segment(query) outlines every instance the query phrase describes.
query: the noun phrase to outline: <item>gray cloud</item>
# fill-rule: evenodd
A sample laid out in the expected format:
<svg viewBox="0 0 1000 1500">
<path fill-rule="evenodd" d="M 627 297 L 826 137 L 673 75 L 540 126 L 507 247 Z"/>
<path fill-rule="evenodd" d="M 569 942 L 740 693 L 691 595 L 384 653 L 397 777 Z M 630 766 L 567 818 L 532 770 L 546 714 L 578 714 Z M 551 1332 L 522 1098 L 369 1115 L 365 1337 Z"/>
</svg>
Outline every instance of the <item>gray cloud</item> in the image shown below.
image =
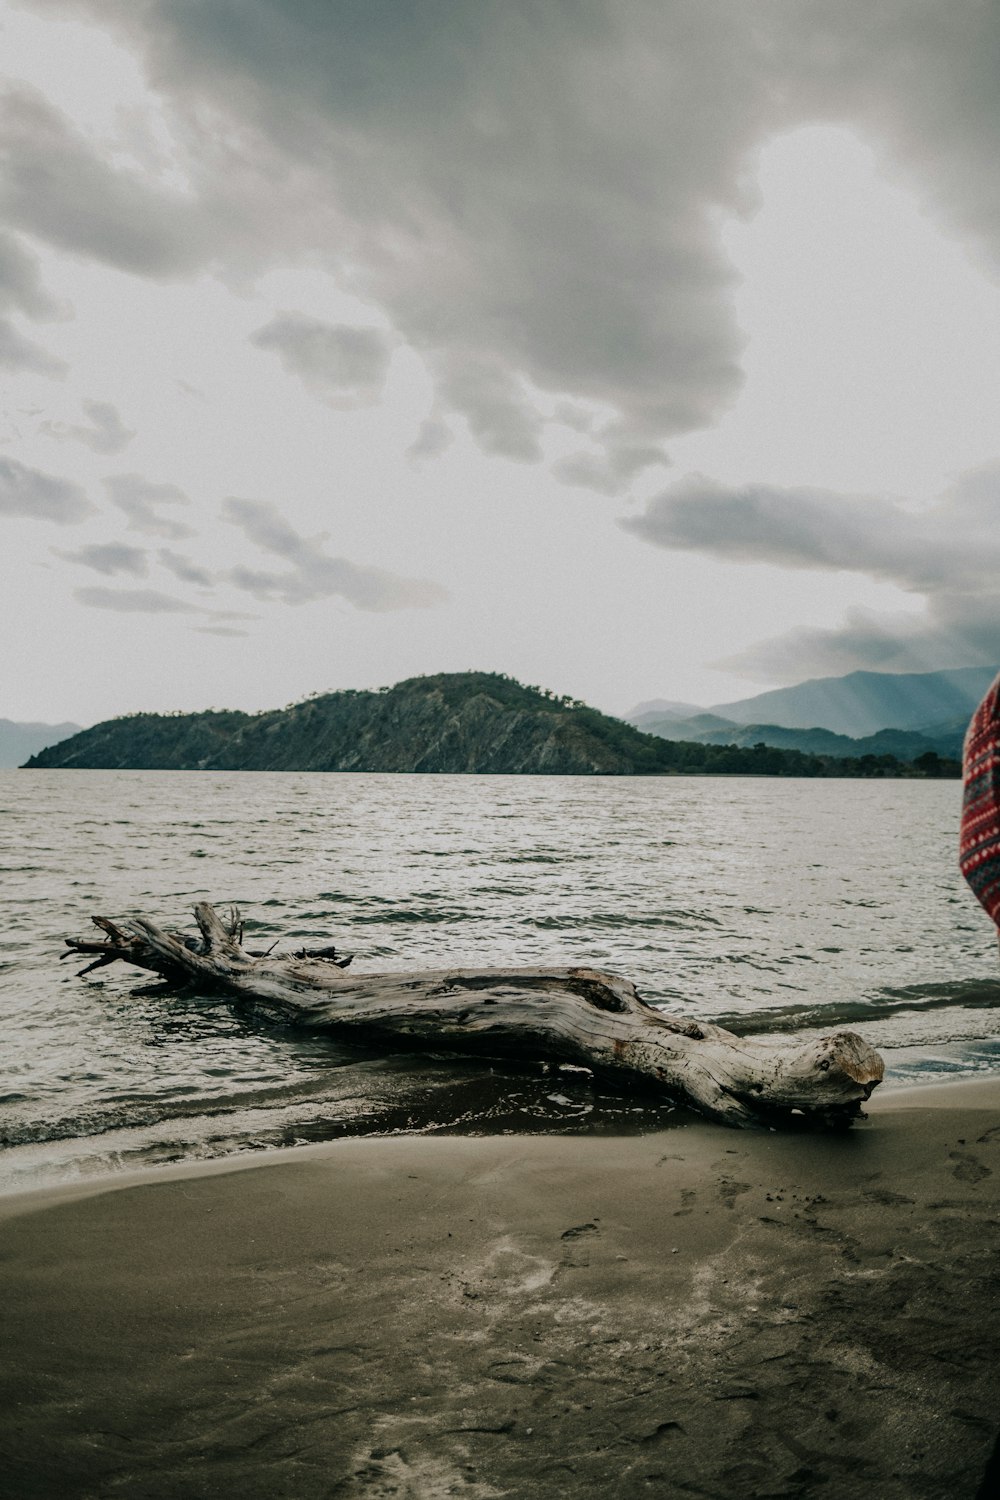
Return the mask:
<svg viewBox="0 0 1000 1500">
<path fill-rule="evenodd" d="M 149 188 L 136 174 L 114 168 L 37 92 L 24 86 L 12 86 L 0 99 L 0 138 L 6 164 L 0 182 L 0 204 L 9 223 L 64 250 L 85 255 L 127 271 L 158 277 L 190 274 L 203 262 L 211 243 L 188 199 Z"/>
<path fill-rule="evenodd" d="M 88 501 L 82 488 L 71 481 L 39 471 L 10 458 L 0 457 L 0 515 L 50 520 L 60 524 L 71 524 L 82 520 L 94 513 L 95 507 Z"/>
<path fill-rule="evenodd" d="M 197 205 L 170 202 L 82 154 L 82 143 L 35 102 L 21 98 L 12 112 L 13 169 L 8 200 L 16 221 L 57 242 L 155 276 L 180 272 L 193 259 L 321 257 L 385 307 L 395 327 L 426 356 L 445 405 L 465 416 L 482 447 L 531 462 L 539 459 L 541 425 L 531 387 L 606 403 L 620 415 L 603 439 L 606 447 L 658 446 L 671 435 L 710 420 L 738 389 L 740 341 L 727 300 L 731 274 L 716 240 L 717 211 L 742 203 L 743 155 L 773 111 L 741 10 L 587 1 L 544 9 L 530 0 L 493 7 L 466 0 L 427 0 L 407 6 L 285 6 L 246 0 L 237 18 L 226 0 L 136 6 L 99 0 L 87 9 L 120 25 L 144 49 L 151 79 L 187 118 Z M 235 122 L 226 157 L 205 129 L 206 106 Z M 686 36 L 682 66 L 672 32 L 680 23 Z M 648 62 L 660 51 L 665 59 L 660 77 Z M 278 203 L 283 179 L 295 187 Z"/>
<path fill-rule="evenodd" d="M 261 349 L 276 352 L 288 372 L 296 374 L 313 393 L 332 404 L 340 406 L 375 402 L 383 390 L 390 357 L 390 341 L 384 333 L 376 328 L 329 324 L 301 313 L 284 311 L 253 334 L 249 342 Z"/>
<path fill-rule="evenodd" d="M 210 626 L 195 626 L 191 628 L 200 633 L 205 633 L 227 638 L 239 638 L 248 637 L 250 632 L 233 627 L 208 625 Z"/>
<path fill-rule="evenodd" d="M 713 665 L 766 682 L 796 682 L 811 676 L 840 675 L 859 669 L 890 671 L 928 671 L 967 665 L 1000 666 L 1000 596 L 993 594 L 930 598 L 924 611 L 917 615 L 885 614 L 859 609 L 848 611 L 842 624 L 832 629 L 806 629 L 767 639 Z"/>
<path fill-rule="evenodd" d="M 0 367 L 14 373 L 32 373 L 57 378 L 64 376 L 68 368 L 65 362 L 48 353 L 44 348 L 23 335 L 9 319 L 0 317 Z"/>
<path fill-rule="evenodd" d="M 649 502 L 643 515 L 619 521 L 622 528 L 646 541 L 669 549 L 695 551 L 732 561 L 768 563 L 786 567 L 858 572 L 921 593 L 988 586 L 1000 569 L 1000 465 L 966 476 L 930 510 L 914 511 L 886 498 L 847 496 L 816 489 L 753 485 L 730 488 L 699 476 L 689 477 Z"/>
<path fill-rule="evenodd" d="M 819 120 L 854 123 L 876 140 L 887 163 L 919 184 L 929 206 L 996 265 L 1000 246 L 1000 118 L 995 106 L 1000 7 L 982 2 L 942 7 L 936 0 L 845 0 L 836 6 L 774 4 L 768 0 L 577 0 L 571 5 L 525 0 L 411 0 L 407 5 L 260 0 L 78 0 L 77 8 L 123 30 L 144 53 L 152 83 L 179 111 L 189 148 L 190 198 L 166 195 L 105 164 L 38 100 L 19 94 L 10 112 L 7 204 L 13 220 L 56 243 L 148 275 L 186 274 L 192 267 L 304 257 L 347 273 L 427 359 L 443 406 L 464 415 L 482 447 L 531 462 L 541 453 L 536 389 L 596 404 L 614 413 L 594 436 L 596 451 L 562 463 L 561 477 L 606 492 L 625 488 L 674 435 L 715 422 L 739 389 L 741 342 L 730 300 L 732 274 L 717 236 L 719 217 L 748 207 L 748 170 L 761 143 L 780 130 Z"/>
<path fill-rule="evenodd" d="M 111 455 L 121 452 L 135 437 L 135 431 L 125 426 L 116 407 L 112 403 L 84 398 L 81 404 L 84 412 L 89 421 L 87 426 L 68 424 L 49 420 L 41 423 L 41 430 L 53 437 L 78 441 L 98 454 Z"/>
<path fill-rule="evenodd" d="M 542 458 L 541 438 L 544 424 L 540 415 L 533 406 L 517 376 L 498 358 L 453 353 L 448 359 L 439 358 L 439 387 L 442 400 L 464 415 L 472 433 L 483 450 L 521 461 L 534 462 Z"/>
<path fill-rule="evenodd" d="M 239 566 L 229 571 L 229 580 L 238 588 L 261 600 L 297 604 L 334 596 L 342 597 L 361 610 L 380 612 L 437 606 L 447 600 L 447 592 L 435 582 L 403 577 L 381 569 L 359 565 L 343 558 L 327 556 L 323 550 L 324 537 L 306 539 L 294 530 L 272 503 L 231 497 L 223 503 L 224 518 L 239 527 L 254 544 L 291 565 L 287 571 L 278 573 Z"/>
<path fill-rule="evenodd" d="M 86 566 L 106 576 L 124 574 L 136 577 L 145 577 L 148 571 L 147 556 L 143 549 L 116 542 L 100 544 L 90 544 L 73 551 L 53 549 L 60 558 Z"/>
<path fill-rule="evenodd" d="M 216 581 L 213 574 L 190 559 L 168 548 L 160 548 L 158 554 L 159 562 L 181 581 L 203 587 L 209 587 Z"/>
<path fill-rule="evenodd" d="M 619 495 L 634 477 L 649 467 L 662 466 L 669 462 L 662 449 L 652 446 L 633 446 L 610 446 L 605 452 L 594 453 L 582 452 L 565 458 L 554 465 L 553 473 L 565 483 L 591 489 L 609 496 Z"/>
<path fill-rule="evenodd" d="M 178 540 L 196 535 L 193 528 L 170 517 L 162 517 L 156 508 L 162 505 L 190 504 L 188 496 L 175 485 L 154 483 L 135 473 L 108 476 L 105 481 L 113 502 L 127 516 L 129 529 L 170 540 Z"/>
<path fill-rule="evenodd" d="M 100 586 L 91 586 L 74 589 L 74 597 L 85 606 L 116 612 L 160 614 L 169 613 L 188 613 L 197 612 L 195 606 L 152 589 L 113 589 Z"/>
<path fill-rule="evenodd" d="M 417 461 L 436 457 L 445 451 L 453 441 L 454 435 L 446 423 L 437 416 L 430 416 L 422 423 L 416 439 L 408 450 L 408 457 Z"/>
<path fill-rule="evenodd" d="M 882 147 L 884 160 L 920 191 L 937 218 L 978 250 L 994 277 L 1000 260 L 1000 195 L 997 191 L 996 162 L 1000 153 L 1000 115 L 996 107 L 996 65 L 1000 34 L 1000 9 L 993 3 L 950 6 L 945 12 L 931 0 L 842 0 L 838 7 L 786 6 L 774 11 L 774 64 L 785 80 L 787 109 L 794 119 L 826 119 L 855 125 Z"/>
<path fill-rule="evenodd" d="M 42 286 L 37 262 L 12 235 L 0 231 L 0 367 L 16 373 L 23 372 L 34 373 L 59 378 L 67 372 L 66 364 L 23 335 L 5 314 L 16 310 L 35 320 L 57 317 L 63 311 L 46 292 Z"/>
<path fill-rule="evenodd" d="M 17 308 L 30 318 L 40 320 L 60 316 L 61 308 L 43 288 L 37 261 L 12 234 L 0 231 L 0 304 L 4 309 Z"/>
<path fill-rule="evenodd" d="M 918 511 L 882 497 L 846 496 L 823 490 L 756 485 L 726 487 L 699 476 L 684 479 L 650 502 L 644 514 L 618 523 L 643 540 L 668 549 L 693 551 L 731 561 L 827 571 L 852 571 L 893 584 L 924 599 L 923 613 L 884 615 L 855 609 L 836 629 L 798 631 L 754 645 L 719 665 L 770 680 L 793 680 L 804 675 L 845 672 L 861 667 L 911 671 L 972 662 L 992 663 L 1000 654 L 1000 606 L 994 592 L 1000 572 L 1000 465 L 990 465 L 964 475 L 933 506 Z"/>
</svg>

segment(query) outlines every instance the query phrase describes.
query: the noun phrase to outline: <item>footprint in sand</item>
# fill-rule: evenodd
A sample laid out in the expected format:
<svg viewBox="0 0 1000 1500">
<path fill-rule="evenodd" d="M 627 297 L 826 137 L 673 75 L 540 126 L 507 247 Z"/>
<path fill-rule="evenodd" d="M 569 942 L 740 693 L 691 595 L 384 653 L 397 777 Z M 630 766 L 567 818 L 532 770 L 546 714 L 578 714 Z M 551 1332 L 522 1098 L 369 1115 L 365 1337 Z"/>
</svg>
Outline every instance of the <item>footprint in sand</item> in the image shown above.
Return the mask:
<svg viewBox="0 0 1000 1500">
<path fill-rule="evenodd" d="M 978 1161 L 971 1153 L 967 1152 L 954 1151 L 949 1153 L 949 1158 L 958 1164 L 951 1169 L 954 1177 L 964 1183 L 976 1183 L 991 1175 L 991 1170 Z"/>
<path fill-rule="evenodd" d="M 750 1184 L 740 1182 L 727 1178 L 723 1178 L 718 1185 L 718 1193 L 721 1200 L 725 1203 L 726 1207 L 732 1209 L 737 1197 L 746 1192 L 750 1191 Z"/>
<path fill-rule="evenodd" d="M 564 1240 L 570 1240 L 590 1234 L 599 1232 L 596 1223 L 592 1222 L 588 1222 L 581 1225 L 569 1228 L 561 1234 L 560 1238 Z"/>
<path fill-rule="evenodd" d="M 562 1253 L 561 1269 L 583 1268 L 589 1265 L 589 1248 L 595 1236 L 600 1238 L 600 1231 L 597 1222 L 590 1221 L 569 1228 L 560 1235 L 561 1240 L 567 1242 Z"/>
</svg>

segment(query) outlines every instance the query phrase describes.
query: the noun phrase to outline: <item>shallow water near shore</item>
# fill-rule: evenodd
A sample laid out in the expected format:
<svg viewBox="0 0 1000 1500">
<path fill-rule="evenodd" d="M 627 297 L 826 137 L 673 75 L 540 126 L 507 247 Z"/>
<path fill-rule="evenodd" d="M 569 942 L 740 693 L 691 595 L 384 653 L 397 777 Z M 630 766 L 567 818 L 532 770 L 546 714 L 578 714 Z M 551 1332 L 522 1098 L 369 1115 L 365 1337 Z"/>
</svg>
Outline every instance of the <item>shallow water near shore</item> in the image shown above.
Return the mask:
<svg viewBox="0 0 1000 1500">
<path fill-rule="evenodd" d="M 956 782 L 796 780 L 753 778 L 541 778 L 303 774 L 298 773 L 0 772 L 4 812 L 1 860 L 7 895 L 0 1004 L 5 1047 L 0 1089 L 0 1187 L 20 1187 L 110 1169 L 360 1134 L 400 1131 L 622 1131 L 664 1126 L 683 1113 L 590 1088 L 586 1075 L 531 1066 L 483 1068 L 433 1057 L 380 1057 L 292 1027 L 264 1022 L 212 996 L 142 991 L 141 977 L 114 967 L 79 980 L 79 962 L 58 963 L 64 935 L 85 935 L 91 914 L 144 914 L 171 926 L 186 926 L 194 900 L 239 904 L 253 947 L 338 944 L 362 969 L 399 969 L 457 964 L 587 964 L 626 974 L 653 1005 L 755 1034 L 819 1032 L 849 1026 L 884 1051 L 891 1085 L 1000 1071 L 1000 968 L 991 927 L 964 886 L 955 862 L 961 788 Z"/>
</svg>

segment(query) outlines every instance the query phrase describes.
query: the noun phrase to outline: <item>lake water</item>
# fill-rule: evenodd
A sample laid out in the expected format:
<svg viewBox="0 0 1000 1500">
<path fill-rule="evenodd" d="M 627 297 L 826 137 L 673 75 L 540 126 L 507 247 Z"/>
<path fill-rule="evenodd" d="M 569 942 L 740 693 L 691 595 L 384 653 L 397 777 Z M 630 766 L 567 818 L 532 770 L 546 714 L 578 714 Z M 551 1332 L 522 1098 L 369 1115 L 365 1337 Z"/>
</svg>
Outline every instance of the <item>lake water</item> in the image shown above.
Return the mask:
<svg viewBox="0 0 1000 1500">
<path fill-rule="evenodd" d="M 58 961 L 64 935 L 88 935 L 89 916 L 143 914 L 171 927 L 186 926 L 197 899 L 241 906 L 252 947 L 336 945 L 355 954 L 355 968 L 586 964 L 623 973 L 657 1006 L 752 1033 L 823 1031 L 850 1025 L 885 1053 L 891 1084 L 1000 1068 L 1000 967 L 993 930 L 957 873 L 956 852 L 961 789 L 957 782 L 687 778 L 538 778 L 387 775 L 0 771 L 5 917 L 1 962 L 0 1187 L 25 1186 L 114 1168 L 324 1139 L 347 1133 L 401 1130 L 622 1130 L 666 1123 L 671 1109 L 600 1091 L 573 1073 L 366 1053 L 325 1036 L 254 1018 L 214 996 L 139 992 L 143 976 L 118 964 L 79 980 L 80 960 Z"/>
</svg>

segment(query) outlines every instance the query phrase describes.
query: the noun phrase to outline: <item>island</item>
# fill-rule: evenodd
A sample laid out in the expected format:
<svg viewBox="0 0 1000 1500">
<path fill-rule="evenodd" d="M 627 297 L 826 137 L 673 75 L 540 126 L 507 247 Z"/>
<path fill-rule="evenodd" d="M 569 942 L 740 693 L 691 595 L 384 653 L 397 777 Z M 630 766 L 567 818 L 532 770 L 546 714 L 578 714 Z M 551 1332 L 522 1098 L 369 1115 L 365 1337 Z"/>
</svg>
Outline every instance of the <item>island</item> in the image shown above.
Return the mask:
<svg viewBox="0 0 1000 1500">
<path fill-rule="evenodd" d="M 415 677 L 375 691 L 346 690 L 313 696 L 284 708 L 252 714 L 227 709 L 190 713 L 137 713 L 101 722 L 35 754 L 26 763 L 27 769 L 84 769 L 591 775 L 688 775 L 692 774 L 839 777 L 905 776 L 921 779 L 960 776 L 960 765 L 930 751 L 907 763 L 890 754 L 849 758 L 771 747 L 703 744 L 651 735 L 574 699 L 520 683 L 502 673 L 464 672 Z"/>
</svg>

